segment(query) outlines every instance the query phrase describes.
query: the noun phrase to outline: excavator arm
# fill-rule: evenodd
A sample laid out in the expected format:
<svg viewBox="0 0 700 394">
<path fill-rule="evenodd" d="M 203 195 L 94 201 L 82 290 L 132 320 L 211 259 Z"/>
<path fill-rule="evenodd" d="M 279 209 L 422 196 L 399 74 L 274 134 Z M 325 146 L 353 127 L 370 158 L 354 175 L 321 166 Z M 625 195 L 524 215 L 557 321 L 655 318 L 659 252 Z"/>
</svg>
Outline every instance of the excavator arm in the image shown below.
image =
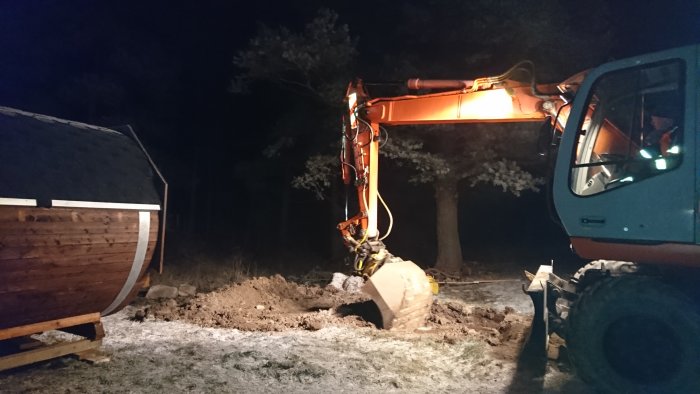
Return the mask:
<svg viewBox="0 0 700 394">
<path fill-rule="evenodd" d="M 381 126 L 453 123 L 516 122 L 541 122 L 550 116 L 562 125 L 566 122 L 568 96 L 583 77 L 573 78 L 559 85 L 537 85 L 508 78 L 522 67 L 522 62 L 502 75 L 471 80 L 408 80 L 408 89 L 449 90 L 435 93 L 376 98 L 370 98 L 361 79 L 350 83 L 346 95 L 347 112 L 344 119 L 341 157 L 343 182 L 356 188 L 359 213 L 337 225 L 345 244 L 354 255 L 354 272 L 367 280 L 364 290 L 379 307 L 385 328 L 415 329 L 425 323 L 432 300 L 432 285 L 422 269 L 410 261 L 405 261 L 389 253 L 382 241 L 388 234 L 380 235 L 377 218 L 379 202 L 384 203 L 378 191 L 379 154 L 381 138 Z"/>
</svg>

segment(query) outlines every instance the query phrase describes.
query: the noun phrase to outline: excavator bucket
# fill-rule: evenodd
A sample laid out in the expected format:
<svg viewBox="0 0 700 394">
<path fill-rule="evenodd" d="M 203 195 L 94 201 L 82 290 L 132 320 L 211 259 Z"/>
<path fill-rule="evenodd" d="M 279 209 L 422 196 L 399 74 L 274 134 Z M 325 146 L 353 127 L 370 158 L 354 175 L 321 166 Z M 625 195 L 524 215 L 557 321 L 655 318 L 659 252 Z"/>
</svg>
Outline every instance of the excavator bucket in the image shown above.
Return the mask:
<svg viewBox="0 0 700 394">
<path fill-rule="evenodd" d="M 371 297 L 378 307 L 381 314 L 384 329 L 409 330 L 414 330 L 424 325 L 429 314 L 433 296 L 432 286 L 425 272 L 413 262 L 402 260 L 383 264 L 375 273 L 371 275 L 361 290 Z"/>
</svg>

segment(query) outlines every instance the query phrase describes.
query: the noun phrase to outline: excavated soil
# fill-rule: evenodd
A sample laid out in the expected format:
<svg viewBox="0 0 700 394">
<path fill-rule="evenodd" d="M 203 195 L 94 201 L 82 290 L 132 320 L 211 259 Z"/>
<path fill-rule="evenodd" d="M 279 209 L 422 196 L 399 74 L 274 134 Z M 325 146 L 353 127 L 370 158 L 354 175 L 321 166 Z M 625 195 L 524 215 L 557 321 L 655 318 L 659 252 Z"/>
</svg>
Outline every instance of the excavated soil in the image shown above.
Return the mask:
<svg viewBox="0 0 700 394">
<path fill-rule="evenodd" d="M 381 318 L 375 304 L 362 293 L 339 290 L 333 287 L 303 284 L 287 281 L 281 274 L 268 277 L 257 277 L 207 293 L 200 293 L 193 297 L 179 297 L 175 299 L 149 300 L 140 297 L 135 303 L 132 318 L 137 320 L 149 318 L 166 321 L 182 321 L 205 327 L 237 329 L 244 331 L 269 331 L 278 332 L 296 329 L 315 331 L 327 327 L 364 327 L 381 328 Z M 480 340 L 493 347 L 496 353 L 507 359 L 514 359 L 530 324 L 530 317 L 516 312 L 511 306 L 498 309 L 486 306 L 473 306 L 457 301 L 435 298 L 425 328 L 418 331 L 422 337 L 430 337 L 439 342 L 456 343 L 467 338 Z M 413 335 L 417 333 L 394 332 L 394 336 Z"/>
<path fill-rule="evenodd" d="M 516 280 L 445 286 L 435 299 L 425 328 L 410 332 L 378 329 L 376 322 L 380 321 L 376 306 L 362 294 L 338 290 L 325 285 L 331 279 L 329 273 L 324 279 L 311 282 L 287 279 L 279 275 L 252 278 L 212 290 L 207 289 L 192 296 L 155 300 L 140 297 L 122 311 L 103 319 L 106 335 L 102 342 L 103 362 L 92 364 L 73 357 L 63 357 L 11 370 L 0 372 L 0 391 L 4 393 L 181 393 L 254 393 L 379 392 L 398 393 L 453 392 L 476 393 L 592 393 L 591 389 L 571 374 L 565 363 L 525 357 L 524 345 L 532 316 L 529 301 Z M 70 340 L 68 334 L 52 331 L 36 338 L 48 344 Z"/>
</svg>

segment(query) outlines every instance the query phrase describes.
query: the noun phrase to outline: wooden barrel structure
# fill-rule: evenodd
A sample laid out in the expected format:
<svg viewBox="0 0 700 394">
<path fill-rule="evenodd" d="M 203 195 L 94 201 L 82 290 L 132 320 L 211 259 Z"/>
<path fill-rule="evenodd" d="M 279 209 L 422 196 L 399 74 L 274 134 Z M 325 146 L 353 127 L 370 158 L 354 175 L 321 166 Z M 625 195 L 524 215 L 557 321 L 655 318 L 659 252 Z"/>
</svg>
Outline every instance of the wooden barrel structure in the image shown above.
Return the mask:
<svg viewBox="0 0 700 394">
<path fill-rule="evenodd" d="M 71 319 L 79 316 L 103 316 L 118 311 L 130 302 L 141 289 L 159 237 L 161 204 L 160 182 L 146 153 L 134 138 L 114 130 L 55 118 L 0 106 L 0 340 L 13 336 L 2 332 L 15 332 L 19 335 L 27 335 L 27 331 L 16 327 L 59 328 L 86 321 Z"/>
</svg>

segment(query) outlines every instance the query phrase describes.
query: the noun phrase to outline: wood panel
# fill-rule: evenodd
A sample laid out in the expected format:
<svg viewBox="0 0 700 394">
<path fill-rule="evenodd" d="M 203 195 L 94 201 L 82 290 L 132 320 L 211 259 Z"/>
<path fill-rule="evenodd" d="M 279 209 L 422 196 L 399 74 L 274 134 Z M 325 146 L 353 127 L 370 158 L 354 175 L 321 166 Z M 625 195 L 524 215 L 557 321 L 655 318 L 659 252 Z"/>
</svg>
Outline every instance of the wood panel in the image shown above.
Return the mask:
<svg viewBox="0 0 700 394">
<path fill-rule="evenodd" d="M 42 223 L 34 222 L 30 223 L 24 222 L 4 222 L 0 221 L 0 234 L 50 234 L 54 235 L 71 234 L 84 234 L 88 235 L 93 234 L 101 235 L 119 233 L 138 233 L 138 225 L 122 223 L 115 224 L 91 223 L 75 223 L 69 226 L 64 223 L 50 222 Z"/>
<path fill-rule="evenodd" d="M 80 325 L 90 323 L 97 323 L 100 321 L 100 317 L 99 313 L 91 313 L 78 316 L 74 316 L 48 321 L 40 322 L 30 325 L 21 326 L 8 329 L 0 330 L 0 340 L 4 340 L 17 337 L 24 336 L 67 327 Z"/>
<path fill-rule="evenodd" d="M 98 222 L 106 224 L 116 222 L 138 223 L 138 210 L 104 209 L 78 208 L 50 208 L 26 207 L 0 206 L 0 221 L 5 222 Z"/>
<path fill-rule="evenodd" d="M 87 302 L 99 304 L 92 309 L 101 311 L 106 305 L 96 301 L 98 299 L 108 299 L 110 303 L 116 294 L 124 284 L 113 281 L 100 281 L 76 284 L 75 283 L 62 286 L 48 286 L 44 288 L 26 290 L 22 292 L 4 292 L 0 298 L 0 310 L 7 311 L 33 309 L 49 309 L 50 305 L 60 304 L 69 299 L 75 300 L 76 304 L 80 304 Z"/>
<path fill-rule="evenodd" d="M 95 283 L 95 284 L 57 290 L 35 291 L 20 293 L 3 294 L 0 298 L 0 310 L 8 311 L 11 318 L 0 321 L 0 328 L 11 327 L 29 324 L 39 321 L 56 319 L 68 316 L 73 316 L 91 312 L 100 312 L 113 301 L 115 294 L 122 288 L 113 283 Z"/>
<path fill-rule="evenodd" d="M 86 255 L 94 253 L 99 254 L 112 253 L 116 254 L 121 253 L 132 253 L 135 251 L 136 243 L 121 243 L 117 244 L 73 245 L 38 246 L 30 245 L 15 247 L 5 247 L 0 250 L 0 261 L 5 260 L 12 260 L 28 258 L 53 257 L 51 256 L 61 257 L 65 257 Z"/>
<path fill-rule="evenodd" d="M 97 267 L 103 264 L 122 263 L 130 267 L 133 262 L 136 244 L 134 244 L 132 250 L 125 251 L 120 251 L 117 253 L 102 253 L 75 255 L 59 255 L 55 254 L 48 256 L 40 256 L 28 258 L 14 259 L 0 261 L 0 266 L 5 273 L 26 271 L 43 269 L 49 271 L 63 267 L 69 267 L 88 266 L 93 265 Z M 157 242 L 153 240 L 148 243 L 146 254 L 147 257 L 152 254 Z M 0 276 L 0 284 L 4 278 Z M 96 267 L 95 271 L 100 271 Z"/>
<path fill-rule="evenodd" d="M 117 233 L 113 232 L 110 234 L 65 234 L 67 233 L 46 235 L 47 234 L 4 234 L 0 235 L 0 247 L 11 247 L 31 245 L 42 246 L 80 245 L 91 244 L 135 243 L 138 239 L 138 232 L 125 233 L 121 232 Z"/>
<path fill-rule="evenodd" d="M 101 345 L 101 340 L 92 340 L 85 339 L 71 342 L 62 342 L 51 345 L 43 346 L 36 349 L 30 350 L 23 352 L 2 357 L 0 357 L 0 371 L 2 371 L 20 366 L 47 360 L 63 356 L 70 354 L 77 353 L 99 348 Z"/>
<path fill-rule="evenodd" d="M 118 231 L 138 232 L 138 211 L 129 210 L 99 209 L 61 208 L 14 207 L 0 206 L 0 232 L 4 229 L 15 230 L 21 228 L 31 231 L 34 229 L 39 230 L 58 229 L 73 230 L 78 229 L 82 230 L 87 229 L 91 230 L 98 229 L 105 230 L 109 232 Z M 157 212 L 153 211 L 151 217 L 156 217 L 155 221 L 151 221 L 157 229 Z"/>
<path fill-rule="evenodd" d="M 133 261 L 134 255 L 125 253 L 108 253 L 106 254 L 94 254 L 79 256 L 73 256 L 63 257 L 65 256 L 53 257 L 50 259 L 43 257 L 8 260 L 3 261 L 1 265 L 4 271 L 27 270 L 42 268 L 48 270 L 68 266 L 79 266 L 84 265 L 109 263 L 118 262 L 129 264 Z"/>
<path fill-rule="evenodd" d="M 46 288 L 53 284 L 57 285 L 77 283 L 85 281 L 93 281 L 94 274 L 99 274 L 101 283 L 108 280 L 118 280 L 114 275 L 125 276 L 129 274 L 130 267 L 125 265 L 123 262 L 94 265 L 64 266 L 59 268 L 26 270 L 17 270 L 3 273 L 3 279 L 0 283 L 0 294 L 6 292 L 17 291 L 24 289 Z M 55 278 L 62 278 L 60 281 Z"/>
<path fill-rule="evenodd" d="M 88 235 L 95 234 L 102 235 L 119 234 L 124 233 L 136 235 L 139 231 L 138 222 L 138 216 L 126 220 L 122 219 L 117 221 L 67 221 L 61 220 L 53 221 L 42 221 L 0 220 L 0 235 L 4 236 L 9 235 L 40 235 L 51 234 L 55 235 L 72 234 Z"/>
<path fill-rule="evenodd" d="M 0 296 L 3 297 L 13 294 L 22 294 L 29 296 L 34 292 L 49 292 L 57 294 L 64 290 L 81 289 L 86 290 L 92 288 L 101 289 L 113 286 L 121 288 L 128 275 L 128 270 L 121 270 L 123 271 L 104 274 L 100 275 L 100 280 L 95 280 L 91 279 L 96 275 L 86 276 L 87 275 L 63 278 L 56 280 L 51 278 L 26 281 L 16 284 L 11 282 L 3 285 L 2 290 L 0 290 Z"/>
<path fill-rule="evenodd" d="M 17 207 L 0 206 L 0 328 L 23 325 L 75 315 L 102 311 L 111 304 L 124 285 L 133 264 L 138 240 L 139 212 L 131 210 Z M 153 255 L 157 240 L 159 222 L 157 212 L 151 212 L 150 230 L 145 262 L 140 274 L 144 274 Z M 138 290 L 137 286 L 123 304 L 130 302 Z"/>
</svg>

